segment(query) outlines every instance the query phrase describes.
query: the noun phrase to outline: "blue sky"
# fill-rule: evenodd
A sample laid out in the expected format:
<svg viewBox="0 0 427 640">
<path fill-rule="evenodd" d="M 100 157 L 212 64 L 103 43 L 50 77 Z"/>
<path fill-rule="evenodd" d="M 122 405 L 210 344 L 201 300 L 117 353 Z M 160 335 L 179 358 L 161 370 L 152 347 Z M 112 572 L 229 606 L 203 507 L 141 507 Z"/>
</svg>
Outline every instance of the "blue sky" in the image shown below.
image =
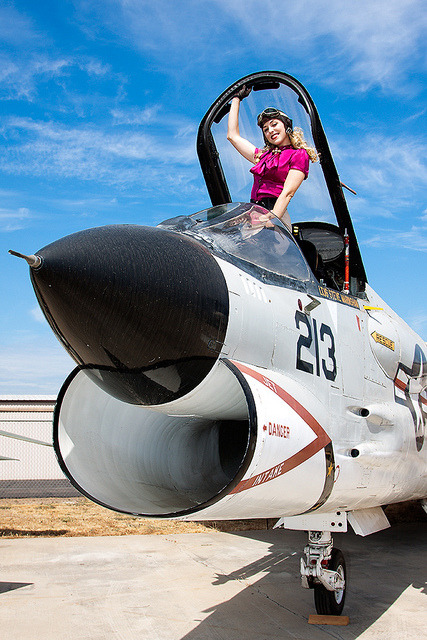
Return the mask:
<svg viewBox="0 0 427 640">
<path fill-rule="evenodd" d="M 198 123 L 211 103 L 230 83 L 249 73 L 269 69 L 284 71 L 298 78 L 311 94 L 317 106 L 342 180 L 359 194 L 347 196 L 370 284 L 425 340 L 427 336 L 427 310 L 425 283 L 427 246 L 426 163 L 426 103 L 425 99 L 427 14 L 423 0 L 357 0 L 301 0 L 297 2 L 244 0 L 66 0 L 35 3 L 31 0 L 0 3 L 0 259 L 1 273 L 0 394 L 55 394 L 74 365 L 43 320 L 31 288 L 26 265 L 6 254 L 9 247 L 28 254 L 63 236 L 87 227 L 118 223 L 154 224 L 174 215 L 194 212 L 210 205 L 196 156 L 195 141 Z"/>
</svg>

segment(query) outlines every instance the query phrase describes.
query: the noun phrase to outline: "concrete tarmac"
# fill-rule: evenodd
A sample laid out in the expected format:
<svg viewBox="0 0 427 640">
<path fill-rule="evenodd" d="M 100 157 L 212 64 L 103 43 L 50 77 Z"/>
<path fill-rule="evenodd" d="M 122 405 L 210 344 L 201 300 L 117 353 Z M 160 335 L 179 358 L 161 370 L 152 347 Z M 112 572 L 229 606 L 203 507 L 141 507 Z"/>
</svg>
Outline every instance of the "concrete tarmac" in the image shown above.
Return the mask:
<svg viewBox="0 0 427 640">
<path fill-rule="evenodd" d="M 335 545 L 344 552 L 349 572 L 349 583 L 344 614 L 350 616 L 350 625 L 345 627 L 308 625 L 308 615 L 315 612 L 312 591 L 300 588 L 299 559 L 306 541 L 305 532 L 278 530 L 242 532 L 83 538 L 0 539 L 0 637 L 4 640 L 232 640 L 326 639 L 401 640 L 426 637 L 427 617 L 425 542 L 425 522 L 402 524 L 365 538 L 350 533 L 334 535 Z"/>
</svg>

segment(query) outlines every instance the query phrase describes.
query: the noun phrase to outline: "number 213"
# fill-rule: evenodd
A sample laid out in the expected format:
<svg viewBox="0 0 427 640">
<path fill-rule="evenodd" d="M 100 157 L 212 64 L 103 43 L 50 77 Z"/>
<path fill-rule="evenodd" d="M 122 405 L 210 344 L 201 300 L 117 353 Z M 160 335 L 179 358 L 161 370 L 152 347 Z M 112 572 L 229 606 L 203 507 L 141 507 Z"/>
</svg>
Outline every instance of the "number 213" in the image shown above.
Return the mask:
<svg viewBox="0 0 427 640">
<path fill-rule="evenodd" d="M 331 328 L 322 322 L 319 332 L 317 328 L 317 321 L 313 317 L 313 328 L 307 316 L 308 315 L 296 310 L 295 319 L 297 329 L 300 329 L 301 324 L 305 325 L 306 335 L 301 334 L 297 343 L 296 368 L 311 374 L 314 374 L 314 365 L 310 362 L 302 358 L 301 353 L 304 348 L 309 351 L 314 339 L 316 376 L 320 376 L 321 368 L 326 378 L 331 381 L 335 380 L 337 373 L 337 367 L 335 355 L 335 340 Z M 319 350 L 319 337 L 321 342 L 327 341 L 328 345 L 328 357 L 326 362 L 324 358 L 320 359 Z M 312 359 L 311 353 L 309 358 Z"/>
</svg>

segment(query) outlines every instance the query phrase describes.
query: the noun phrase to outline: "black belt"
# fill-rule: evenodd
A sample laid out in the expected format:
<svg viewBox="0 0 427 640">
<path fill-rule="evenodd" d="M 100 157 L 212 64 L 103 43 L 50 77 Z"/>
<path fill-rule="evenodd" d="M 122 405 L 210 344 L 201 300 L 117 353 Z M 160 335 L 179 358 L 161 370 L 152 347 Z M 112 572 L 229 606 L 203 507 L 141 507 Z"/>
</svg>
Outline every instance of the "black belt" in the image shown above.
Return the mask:
<svg viewBox="0 0 427 640">
<path fill-rule="evenodd" d="M 251 203 L 258 204 L 263 207 L 269 210 L 271 210 L 274 206 L 278 198 L 274 197 L 265 197 L 257 200 L 253 199 L 250 200 Z"/>
</svg>

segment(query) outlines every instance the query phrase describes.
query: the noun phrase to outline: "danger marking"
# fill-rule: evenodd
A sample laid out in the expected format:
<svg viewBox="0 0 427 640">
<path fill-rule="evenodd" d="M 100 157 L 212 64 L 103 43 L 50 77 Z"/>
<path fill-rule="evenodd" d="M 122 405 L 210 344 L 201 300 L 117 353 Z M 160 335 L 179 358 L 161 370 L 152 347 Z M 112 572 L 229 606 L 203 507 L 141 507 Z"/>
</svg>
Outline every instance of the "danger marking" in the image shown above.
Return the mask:
<svg viewBox="0 0 427 640">
<path fill-rule="evenodd" d="M 275 436 L 283 438 L 290 438 L 290 429 L 288 426 L 278 423 L 270 422 L 264 425 L 263 430 L 268 432 L 268 436 Z"/>
</svg>

